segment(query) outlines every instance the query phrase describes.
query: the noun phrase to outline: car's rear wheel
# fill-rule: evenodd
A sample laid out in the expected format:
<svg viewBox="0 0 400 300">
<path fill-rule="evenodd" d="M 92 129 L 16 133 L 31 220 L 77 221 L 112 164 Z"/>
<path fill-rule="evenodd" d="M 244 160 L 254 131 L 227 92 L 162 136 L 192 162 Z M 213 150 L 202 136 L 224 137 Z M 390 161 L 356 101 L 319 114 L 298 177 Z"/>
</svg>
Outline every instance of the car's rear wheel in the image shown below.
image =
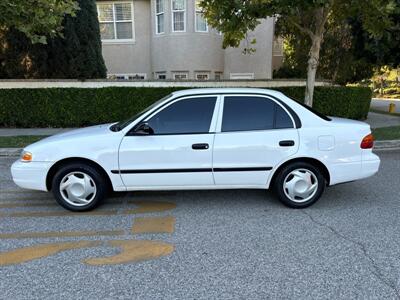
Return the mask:
<svg viewBox="0 0 400 300">
<path fill-rule="evenodd" d="M 274 187 L 281 202 L 292 208 L 305 208 L 315 203 L 321 196 L 324 190 L 326 183 L 326 181 L 322 173 L 318 168 L 311 164 L 303 162 L 297 162 L 286 166 L 277 174 Z"/>
<path fill-rule="evenodd" d="M 58 203 L 65 208 L 72 211 L 78 212 L 91 210 L 98 206 L 105 197 L 107 193 L 107 183 L 98 170 L 92 166 L 80 164 L 71 164 L 62 167 L 58 170 L 53 178 L 52 185 L 52 190 L 55 198 Z"/>
</svg>

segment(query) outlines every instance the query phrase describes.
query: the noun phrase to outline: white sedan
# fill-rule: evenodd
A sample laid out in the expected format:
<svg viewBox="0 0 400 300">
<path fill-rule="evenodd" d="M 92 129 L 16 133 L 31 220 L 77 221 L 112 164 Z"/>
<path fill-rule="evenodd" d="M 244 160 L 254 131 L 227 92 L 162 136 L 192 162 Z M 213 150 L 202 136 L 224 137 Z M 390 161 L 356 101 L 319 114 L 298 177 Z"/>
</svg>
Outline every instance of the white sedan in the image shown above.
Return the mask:
<svg viewBox="0 0 400 300">
<path fill-rule="evenodd" d="M 276 91 L 261 89 L 196 89 L 176 92 L 160 100 L 141 113 L 128 120 L 117 123 L 89 127 L 60 134 L 44 139 L 25 148 L 20 159 L 13 164 L 11 169 L 14 182 L 22 188 L 45 191 L 52 191 L 59 204 L 72 211 L 86 211 L 95 208 L 105 197 L 108 191 L 228 189 L 263 189 L 274 188 L 280 200 L 289 207 L 302 208 L 309 206 L 319 199 L 325 187 L 369 177 L 379 171 L 380 159 L 372 151 L 374 141 L 368 124 L 357 121 L 324 116 Z"/>
</svg>

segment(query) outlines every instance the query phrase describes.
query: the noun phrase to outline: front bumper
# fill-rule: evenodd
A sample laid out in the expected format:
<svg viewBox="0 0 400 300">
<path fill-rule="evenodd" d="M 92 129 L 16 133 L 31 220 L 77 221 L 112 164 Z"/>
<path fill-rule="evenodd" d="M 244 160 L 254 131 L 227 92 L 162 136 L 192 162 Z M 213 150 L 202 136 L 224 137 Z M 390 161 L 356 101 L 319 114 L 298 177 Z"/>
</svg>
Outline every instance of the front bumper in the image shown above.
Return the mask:
<svg viewBox="0 0 400 300">
<path fill-rule="evenodd" d="M 38 190 L 43 191 L 47 191 L 46 182 L 47 173 L 51 166 L 51 163 L 47 162 L 30 162 L 26 163 L 19 160 L 14 162 L 11 168 L 12 177 L 15 184 L 22 188 L 27 189 Z"/>
</svg>

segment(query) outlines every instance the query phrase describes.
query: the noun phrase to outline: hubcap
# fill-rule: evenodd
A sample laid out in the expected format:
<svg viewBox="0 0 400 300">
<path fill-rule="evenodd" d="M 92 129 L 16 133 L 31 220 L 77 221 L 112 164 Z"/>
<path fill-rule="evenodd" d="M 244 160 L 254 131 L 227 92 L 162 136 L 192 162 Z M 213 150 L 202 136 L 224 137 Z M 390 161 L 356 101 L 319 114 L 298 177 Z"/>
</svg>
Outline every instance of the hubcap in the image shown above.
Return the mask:
<svg viewBox="0 0 400 300">
<path fill-rule="evenodd" d="M 317 178 L 313 172 L 307 169 L 296 169 L 287 175 L 284 181 L 283 185 L 283 189 L 286 196 L 292 201 L 298 203 L 302 203 L 307 201 L 311 199 L 316 193 L 318 189 L 318 182 Z"/>
<path fill-rule="evenodd" d="M 95 198 L 97 189 L 94 181 L 89 175 L 82 172 L 72 172 L 63 177 L 61 181 L 59 189 L 62 196 L 65 201 L 71 205 L 76 206 L 84 206 L 90 204 L 93 200 Z"/>
</svg>

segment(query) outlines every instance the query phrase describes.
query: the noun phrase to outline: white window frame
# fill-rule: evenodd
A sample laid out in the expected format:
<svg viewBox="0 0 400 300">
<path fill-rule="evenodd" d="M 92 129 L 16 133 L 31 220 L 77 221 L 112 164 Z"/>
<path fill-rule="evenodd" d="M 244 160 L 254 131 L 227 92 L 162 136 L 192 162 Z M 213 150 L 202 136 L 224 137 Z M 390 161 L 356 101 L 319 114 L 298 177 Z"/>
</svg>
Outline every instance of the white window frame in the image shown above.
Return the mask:
<svg viewBox="0 0 400 300">
<path fill-rule="evenodd" d="M 204 17 L 204 14 L 203 16 L 204 21 L 205 19 L 206 25 L 206 29 L 205 31 L 201 30 L 198 30 L 197 25 L 198 18 L 197 14 L 200 13 L 202 13 L 203 15 L 203 11 L 197 5 L 198 1 L 199 2 L 201 1 L 195 0 L 195 12 L 194 17 L 195 22 L 194 26 L 195 28 L 195 32 L 200 32 L 207 33 L 209 30 L 208 22 L 207 21 Z"/>
<path fill-rule="evenodd" d="M 206 81 L 210 80 L 210 72 L 195 72 L 195 80 L 198 81 Z M 197 76 L 199 75 L 205 75 L 208 77 L 205 79 L 198 79 Z"/>
<path fill-rule="evenodd" d="M 167 78 L 167 73 L 165 72 L 156 72 L 156 79 L 159 80 L 166 80 Z M 165 76 L 165 79 L 158 78 L 161 76 Z"/>
<path fill-rule="evenodd" d="M 186 32 L 186 17 L 187 1 L 185 0 L 184 1 L 185 6 L 183 10 L 173 10 L 173 1 L 175 0 L 171 0 L 171 31 L 175 33 L 184 32 Z M 183 12 L 184 16 L 184 29 L 182 30 L 174 30 L 174 13 L 177 12 Z"/>
<path fill-rule="evenodd" d="M 147 78 L 147 74 L 145 73 L 119 73 L 117 74 L 108 74 L 107 77 L 111 79 L 118 77 L 124 77 L 124 79 L 117 79 L 120 80 L 146 80 Z M 136 76 L 145 77 L 142 79 L 131 79 L 128 77 L 133 77 Z"/>
<path fill-rule="evenodd" d="M 101 41 L 104 43 L 110 44 L 129 43 L 134 43 L 135 41 L 135 36 L 134 15 L 134 6 L 132 1 L 124 1 L 112 2 L 109 1 L 105 2 L 101 2 L 97 3 L 97 11 L 99 15 L 99 5 L 103 4 L 108 5 L 112 5 L 113 13 L 113 19 L 112 23 L 114 24 L 114 34 L 115 38 L 113 39 L 102 39 Z M 127 3 L 131 5 L 131 19 L 129 20 L 117 21 L 116 18 L 115 5 L 118 4 L 125 4 Z M 119 23 L 126 23 L 131 21 L 132 25 L 132 39 L 118 39 L 117 36 L 117 28 L 116 24 Z M 99 23 L 111 23 L 111 21 L 100 21 L 99 19 Z"/>
<path fill-rule="evenodd" d="M 160 35 L 165 33 L 165 4 L 165 0 L 160 0 L 163 4 L 163 11 L 161 12 L 157 12 L 157 1 L 159 0 L 155 0 L 155 27 L 156 25 L 155 31 L 156 35 Z M 159 15 L 163 15 L 164 17 L 163 31 L 162 32 L 158 32 L 158 24 L 159 26 L 158 20 L 158 16 L 161 16 Z"/>
<path fill-rule="evenodd" d="M 172 72 L 172 76 L 173 80 L 188 80 L 189 78 L 189 72 L 181 71 L 179 72 Z M 176 79 L 175 76 L 177 75 L 186 75 L 186 78 L 184 79 Z"/>
<path fill-rule="evenodd" d="M 230 80 L 254 80 L 254 73 L 230 73 Z"/>
<path fill-rule="evenodd" d="M 214 79 L 217 80 L 223 80 L 223 72 L 218 71 L 214 73 Z M 219 79 L 215 78 L 217 77 L 218 74 L 220 77 Z"/>
</svg>

